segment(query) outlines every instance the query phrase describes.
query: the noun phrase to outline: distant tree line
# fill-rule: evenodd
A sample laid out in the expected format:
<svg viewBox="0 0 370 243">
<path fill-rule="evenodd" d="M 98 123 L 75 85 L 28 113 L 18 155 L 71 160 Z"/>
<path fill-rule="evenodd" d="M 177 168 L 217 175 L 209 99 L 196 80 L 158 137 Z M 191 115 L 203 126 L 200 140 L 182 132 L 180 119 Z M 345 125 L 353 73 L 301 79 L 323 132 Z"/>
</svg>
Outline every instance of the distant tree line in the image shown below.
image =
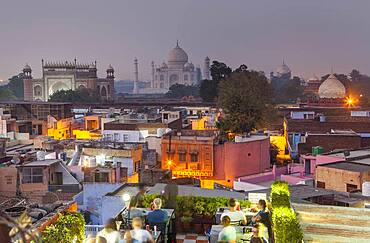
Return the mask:
<svg viewBox="0 0 370 243">
<path fill-rule="evenodd" d="M 23 100 L 24 98 L 24 94 L 23 81 L 24 77 L 23 73 L 21 73 L 17 75 L 12 76 L 14 77 L 9 78 L 8 82 L 6 85 L 0 86 L 0 100 L 4 101 L 9 100 Z"/>
</svg>

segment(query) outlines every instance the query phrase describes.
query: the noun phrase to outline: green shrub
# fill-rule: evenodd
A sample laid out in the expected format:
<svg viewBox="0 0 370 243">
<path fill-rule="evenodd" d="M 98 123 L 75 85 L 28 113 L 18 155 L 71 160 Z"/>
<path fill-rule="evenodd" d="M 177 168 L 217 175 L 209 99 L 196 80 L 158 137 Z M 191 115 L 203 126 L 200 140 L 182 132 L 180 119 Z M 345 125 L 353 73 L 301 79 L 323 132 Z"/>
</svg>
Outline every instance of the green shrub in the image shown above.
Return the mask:
<svg viewBox="0 0 370 243">
<path fill-rule="evenodd" d="M 274 228 L 275 238 L 275 243 L 294 243 L 301 242 L 303 238 L 303 233 L 298 220 L 295 213 L 292 208 L 284 207 L 273 208 L 273 212 L 272 219 Z"/>
<path fill-rule="evenodd" d="M 290 207 L 290 195 L 289 188 L 287 183 L 282 181 L 275 181 L 271 186 L 271 192 L 270 196 L 272 208 L 279 207 Z"/>
<path fill-rule="evenodd" d="M 67 243 L 72 242 L 76 237 L 76 243 L 82 243 L 85 237 L 85 222 L 82 214 L 78 213 L 67 213 L 63 215 L 59 215 L 59 217 L 55 223 L 46 227 L 42 234 L 42 238 L 43 242 L 52 242 Z"/>
<path fill-rule="evenodd" d="M 301 242 L 303 238 L 303 232 L 301 228 L 298 220 L 294 211 L 291 206 L 290 201 L 290 195 L 289 188 L 287 183 L 282 181 L 275 181 L 271 186 L 271 192 L 270 197 L 272 209 L 272 217 L 273 229 L 276 243 L 294 243 Z"/>
<path fill-rule="evenodd" d="M 177 196 L 176 200 L 177 202 L 177 206 L 176 210 L 179 215 L 203 215 L 212 216 L 212 217 L 216 214 L 217 208 L 223 207 L 227 207 L 229 199 L 222 197 L 215 197 L 215 198 L 196 196 L 198 197 L 190 196 Z M 154 199 L 160 195 L 145 194 L 144 197 L 144 207 L 149 208 L 151 203 Z M 241 207 L 250 207 L 251 203 L 246 200 L 240 200 Z"/>
</svg>

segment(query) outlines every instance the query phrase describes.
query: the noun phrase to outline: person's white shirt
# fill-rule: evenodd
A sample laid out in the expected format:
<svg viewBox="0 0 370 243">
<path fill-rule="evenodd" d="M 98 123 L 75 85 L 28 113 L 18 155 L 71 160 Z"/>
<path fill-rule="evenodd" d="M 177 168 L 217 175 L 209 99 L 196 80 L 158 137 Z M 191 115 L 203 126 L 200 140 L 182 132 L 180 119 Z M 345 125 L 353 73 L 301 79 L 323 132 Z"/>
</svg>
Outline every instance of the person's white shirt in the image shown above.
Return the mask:
<svg viewBox="0 0 370 243">
<path fill-rule="evenodd" d="M 132 239 L 134 239 L 140 242 L 149 242 L 152 238 L 151 234 L 146 230 L 142 229 L 134 229 L 130 231 Z"/>
<path fill-rule="evenodd" d="M 224 242 L 235 241 L 236 239 L 236 231 L 234 227 L 229 225 L 229 226 L 224 227 L 221 231 L 218 236 L 218 242 Z"/>
<path fill-rule="evenodd" d="M 242 211 L 238 211 L 230 212 L 232 211 L 227 211 L 223 213 L 222 212 L 221 217 L 220 219 L 221 221 L 224 216 L 229 216 L 232 223 L 243 221 L 245 220 L 245 216 L 243 212 Z"/>
<path fill-rule="evenodd" d="M 121 236 L 119 232 L 115 230 L 109 229 L 105 229 L 104 227 L 104 229 L 98 232 L 97 235 L 98 236 L 100 236 L 106 239 L 107 242 L 112 243 L 119 243 L 121 239 Z"/>
</svg>

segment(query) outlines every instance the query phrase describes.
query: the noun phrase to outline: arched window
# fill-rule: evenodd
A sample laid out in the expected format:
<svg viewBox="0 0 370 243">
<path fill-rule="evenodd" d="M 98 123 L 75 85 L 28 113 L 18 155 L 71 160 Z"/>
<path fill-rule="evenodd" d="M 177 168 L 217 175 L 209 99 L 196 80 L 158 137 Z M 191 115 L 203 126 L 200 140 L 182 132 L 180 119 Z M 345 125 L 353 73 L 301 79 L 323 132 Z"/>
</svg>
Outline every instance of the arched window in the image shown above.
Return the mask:
<svg viewBox="0 0 370 243">
<path fill-rule="evenodd" d="M 81 84 L 82 85 L 79 85 L 78 89 L 81 90 L 87 88 L 85 86 Z"/>
<path fill-rule="evenodd" d="M 42 89 L 40 85 L 36 85 L 34 88 L 34 96 L 42 96 Z"/>
<path fill-rule="evenodd" d="M 100 93 L 101 96 L 107 96 L 107 91 L 105 87 L 106 86 L 103 86 Z"/>
<path fill-rule="evenodd" d="M 184 81 L 188 81 L 188 74 L 185 74 L 184 77 Z"/>
<path fill-rule="evenodd" d="M 110 94 L 110 85 L 108 85 L 107 87 L 108 91 L 107 89 L 108 94 Z"/>
<path fill-rule="evenodd" d="M 169 83 L 169 87 L 170 87 L 178 82 L 179 79 L 177 74 L 173 74 L 170 76 Z"/>
</svg>

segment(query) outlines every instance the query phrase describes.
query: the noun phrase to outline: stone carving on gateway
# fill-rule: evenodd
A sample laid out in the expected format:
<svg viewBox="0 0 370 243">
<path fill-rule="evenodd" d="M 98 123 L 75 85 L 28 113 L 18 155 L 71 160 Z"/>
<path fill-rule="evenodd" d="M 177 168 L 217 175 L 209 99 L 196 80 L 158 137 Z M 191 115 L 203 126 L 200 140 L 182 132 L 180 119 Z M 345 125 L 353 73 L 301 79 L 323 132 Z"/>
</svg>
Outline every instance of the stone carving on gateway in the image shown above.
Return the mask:
<svg viewBox="0 0 370 243">
<path fill-rule="evenodd" d="M 36 79 L 32 78 L 32 69 L 28 64 L 23 68 L 24 80 L 24 99 L 28 101 L 48 101 L 49 97 L 55 92 L 61 90 L 73 90 L 85 88 L 92 90 L 96 90 L 102 99 L 108 101 L 114 101 L 114 69 L 110 64 L 106 72 L 106 78 L 97 78 L 97 65 L 96 61 L 90 64 L 77 63 L 76 59 L 72 62 L 67 61 L 63 62 L 49 62 L 42 60 L 42 78 Z"/>
</svg>

